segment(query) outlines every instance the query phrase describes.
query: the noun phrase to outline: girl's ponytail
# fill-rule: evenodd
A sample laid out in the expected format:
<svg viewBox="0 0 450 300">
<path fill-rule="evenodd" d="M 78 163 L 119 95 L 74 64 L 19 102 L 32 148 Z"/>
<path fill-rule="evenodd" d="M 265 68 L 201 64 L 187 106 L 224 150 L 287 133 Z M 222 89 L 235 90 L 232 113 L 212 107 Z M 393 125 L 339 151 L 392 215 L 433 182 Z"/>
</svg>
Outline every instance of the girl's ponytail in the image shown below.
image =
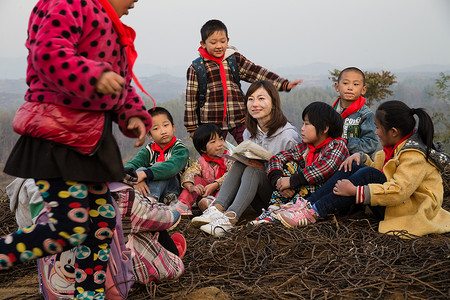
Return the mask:
<svg viewBox="0 0 450 300">
<path fill-rule="evenodd" d="M 427 112 L 422 108 L 413 108 L 409 110 L 411 115 L 417 115 L 419 120 L 418 124 L 418 128 L 417 132 L 422 141 L 426 146 L 426 157 L 428 158 L 431 149 L 435 149 L 433 142 L 434 136 L 434 126 L 431 118 Z"/>
<path fill-rule="evenodd" d="M 414 115 L 418 115 L 418 128 L 417 132 L 422 141 L 426 146 L 426 157 L 428 158 L 431 149 L 435 149 L 433 144 L 434 132 L 434 127 L 431 118 L 423 108 L 410 108 L 403 102 L 395 100 L 384 102 L 379 106 L 375 114 L 377 119 L 386 132 L 392 128 L 396 128 L 399 129 L 403 137 L 405 136 L 414 130 L 416 122 Z"/>
</svg>

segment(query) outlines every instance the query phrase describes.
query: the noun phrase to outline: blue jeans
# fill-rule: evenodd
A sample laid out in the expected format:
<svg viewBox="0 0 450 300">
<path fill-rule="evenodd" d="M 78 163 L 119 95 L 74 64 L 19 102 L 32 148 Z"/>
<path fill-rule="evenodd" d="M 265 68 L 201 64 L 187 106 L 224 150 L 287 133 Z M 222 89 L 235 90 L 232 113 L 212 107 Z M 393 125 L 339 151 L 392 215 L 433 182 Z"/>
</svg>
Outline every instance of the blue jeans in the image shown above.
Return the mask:
<svg viewBox="0 0 450 300">
<path fill-rule="evenodd" d="M 179 196 L 181 192 L 181 184 L 178 176 L 174 176 L 165 180 L 156 180 L 146 181 L 147 185 L 150 190 L 149 196 L 159 200 L 160 201 L 167 195 L 172 193 Z M 142 171 L 146 168 L 138 168 L 137 171 Z"/>
<path fill-rule="evenodd" d="M 381 171 L 371 167 L 366 166 L 362 164 L 358 166 L 355 162 L 352 165 L 352 170 L 346 172 L 343 170 L 337 172 L 309 197 L 307 199 L 310 203 L 315 205 L 316 210 L 321 217 L 325 217 L 330 214 L 340 213 L 343 214 L 347 213 L 356 202 L 355 196 L 338 196 L 333 193 L 333 189 L 337 181 L 343 179 L 347 179 L 356 186 L 362 186 L 371 183 L 382 183 L 386 182 L 386 177 Z M 384 207 L 371 207 L 372 210 L 378 218 L 383 219 L 384 217 Z"/>
</svg>

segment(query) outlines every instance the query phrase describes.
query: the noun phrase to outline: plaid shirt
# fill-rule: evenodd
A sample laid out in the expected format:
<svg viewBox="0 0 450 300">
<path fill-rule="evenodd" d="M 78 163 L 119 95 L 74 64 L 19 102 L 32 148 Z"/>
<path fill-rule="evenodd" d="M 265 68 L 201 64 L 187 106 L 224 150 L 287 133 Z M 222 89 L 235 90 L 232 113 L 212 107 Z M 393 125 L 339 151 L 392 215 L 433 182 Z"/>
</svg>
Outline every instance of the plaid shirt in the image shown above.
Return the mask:
<svg viewBox="0 0 450 300">
<path fill-rule="evenodd" d="M 239 68 L 239 73 L 240 79 L 251 83 L 260 80 L 268 80 L 272 81 L 276 88 L 281 91 L 287 91 L 288 80 L 280 77 L 276 74 L 248 60 L 242 55 L 234 50 L 228 49 L 222 61 L 226 72 L 226 76 L 228 95 L 225 122 L 223 122 L 224 99 L 223 94 L 223 89 L 220 74 L 220 68 L 218 64 L 208 59 L 204 59 L 207 79 L 207 87 L 206 102 L 200 110 L 201 118 L 201 123 L 212 123 L 216 124 L 223 130 L 228 130 L 236 127 L 245 122 L 245 115 L 244 96 L 233 78 L 233 74 L 226 60 L 228 56 L 234 53 L 236 57 L 236 61 Z M 197 107 L 198 103 L 198 81 L 196 72 L 192 64 L 187 72 L 186 102 L 185 107 L 184 124 L 188 131 L 195 131 L 198 125 Z"/>
<path fill-rule="evenodd" d="M 309 148 L 305 142 L 301 143 L 289 150 L 280 152 L 271 158 L 268 165 L 268 178 L 271 183 L 274 184 L 278 178 L 283 176 L 283 169 L 288 161 L 295 161 L 301 168 L 299 176 L 303 175 L 309 184 L 314 185 L 323 184 L 328 179 L 337 171 L 339 167 L 349 154 L 345 140 L 339 138 L 331 141 L 328 144 L 321 148 L 317 159 L 310 165 L 306 167 L 306 158 Z M 295 174 L 291 176 L 291 178 L 297 175 Z"/>
</svg>

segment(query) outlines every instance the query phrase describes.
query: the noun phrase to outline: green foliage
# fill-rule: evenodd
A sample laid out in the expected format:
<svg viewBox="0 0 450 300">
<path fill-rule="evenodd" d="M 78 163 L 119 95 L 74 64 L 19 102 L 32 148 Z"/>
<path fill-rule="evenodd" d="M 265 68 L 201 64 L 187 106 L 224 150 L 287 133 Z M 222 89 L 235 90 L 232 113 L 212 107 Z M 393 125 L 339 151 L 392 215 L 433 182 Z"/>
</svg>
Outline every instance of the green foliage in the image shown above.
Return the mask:
<svg viewBox="0 0 450 300">
<path fill-rule="evenodd" d="M 447 75 L 442 72 L 438 75 L 441 76 L 434 81 L 435 85 L 433 90 L 428 94 L 432 97 L 436 98 L 437 102 L 434 106 L 434 111 L 432 117 L 435 127 L 436 133 L 435 140 L 443 142 L 444 149 L 448 154 L 450 151 L 450 122 L 448 117 L 450 110 L 450 75 Z"/>
<path fill-rule="evenodd" d="M 366 78 L 366 82 L 367 90 L 364 96 L 366 99 L 366 103 L 370 108 L 373 104 L 374 100 L 378 102 L 386 99 L 387 97 L 392 95 L 393 93 L 389 88 L 396 83 L 396 76 L 390 72 L 382 70 L 381 74 L 376 72 L 364 72 Z M 340 72 L 341 71 L 336 69 L 328 72 L 332 76 L 328 78 L 335 82 L 336 82 Z"/>
</svg>

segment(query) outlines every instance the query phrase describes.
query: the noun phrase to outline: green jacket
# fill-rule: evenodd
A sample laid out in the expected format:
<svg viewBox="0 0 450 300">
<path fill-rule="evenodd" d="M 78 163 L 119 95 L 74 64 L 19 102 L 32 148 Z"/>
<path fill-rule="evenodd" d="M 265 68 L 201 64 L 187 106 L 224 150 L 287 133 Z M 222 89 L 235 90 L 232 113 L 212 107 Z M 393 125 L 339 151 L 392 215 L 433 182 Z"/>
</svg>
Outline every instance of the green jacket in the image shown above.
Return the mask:
<svg viewBox="0 0 450 300">
<path fill-rule="evenodd" d="M 135 170 L 142 167 L 147 168 L 146 172 L 148 180 L 165 180 L 175 176 L 184 170 L 187 165 L 189 156 L 189 151 L 188 149 L 181 140 L 177 139 L 173 146 L 166 150 L 164 154 L 165 158 L 165 161 L 154 165 L 159 157 L 159 153 L 152 150 L 151 146 L 154 142 L 148 144 L 145 148 L 141 149 L 133 159 L 125 164 L 125 168 L 131 168 Z"/>
</svg>

